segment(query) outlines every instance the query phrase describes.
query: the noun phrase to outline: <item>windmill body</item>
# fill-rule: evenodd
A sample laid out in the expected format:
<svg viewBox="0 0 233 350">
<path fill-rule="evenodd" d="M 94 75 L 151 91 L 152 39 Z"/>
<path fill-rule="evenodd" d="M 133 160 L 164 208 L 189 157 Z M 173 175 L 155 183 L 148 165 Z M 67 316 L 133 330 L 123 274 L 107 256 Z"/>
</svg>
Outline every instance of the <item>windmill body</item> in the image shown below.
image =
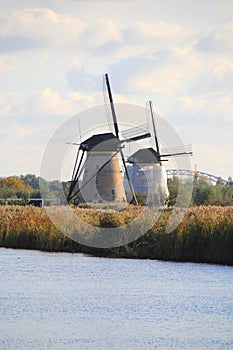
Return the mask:
<svg viewBox="0 0 233 350">
<path fill-rule="evenodd" d="M 129 168 L 132 183 L 135 191 L 141 194 L 146 195 L 146 204 L 150 205 L 151 204 L 161 206 L 165 204 L 169 194 L 167 182 L 166 172 L 164 168 L 160 163 L 158 153 L 152 148 L 143 148 L 145 149 L 140 149 L 128 158 L 128 162 L 132 164 Z"/>
<path fill-rule="evenodd" d="M 103 134 L 94 135 L 81 143 L 80 148 L 86 148 L 87 154 L 80 193 L 83 201 L 86 202 L 96 202 L 100 203 L 107 202 L 126 202 L 126 197 L 124 188 L 123 177 L 120 168 L 120 164 L 118 154 L 121 148 L 121 144 L 118 138 L 111 133 L 107 133 Z"/>
</svg>

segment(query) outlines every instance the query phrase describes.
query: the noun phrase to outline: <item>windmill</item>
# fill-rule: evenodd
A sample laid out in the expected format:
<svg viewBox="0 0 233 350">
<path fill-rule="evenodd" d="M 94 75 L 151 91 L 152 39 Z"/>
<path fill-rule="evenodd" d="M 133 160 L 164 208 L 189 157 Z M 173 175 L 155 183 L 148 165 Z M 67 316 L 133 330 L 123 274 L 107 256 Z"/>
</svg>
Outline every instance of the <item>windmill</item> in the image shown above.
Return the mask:
<svg viewBox="0 0 233 350">
<path fill-rule="evenodd" d="M 155 204 L 161 206 L 165 204 L 169 194 L 166 176 L 166 172 L 163 166 L 163 162 L 168 160 L 166 158 L 179 156 L 192 155 L 191 145 L 170 148 L 165 150 L 161 153 L 155 125 L 155 119 L 152 101 L 149 101 L 149 106 L 151 121 L 150 121 L 152 132 L 152 140 L 154 144 L 154 147 L 144 148 L 138 150 L 128 158 L 128 162 L 134 166 L 128 167 L 130 173 L 130 177 L 135 190 L 135 191 L 147 196 L 146 204 Z"/>
<path fill-rule="evenodd" d="M 108 75 L 105 73 L 105 82 L 107 89 L 111 109 L 112 123 L 114 132 L 95 134 L 80 143 L 77 153 L 70 184 L 69 192 L 67 198 L 68 203 L 79 194 L 84 202 L 126 202 L 126 198 L 122 173 L 120 169 L 120 158 L 123 165 L 128 182 L 134 200 L 137 205 L 137 200 L 130 179 L 123 152 L 123 148 L 125 143 L 131 142 L 147 138 L 151 136 L 149 132 L 145 131 L 140 134 L 134 133 L 134 135 L 126 139 L 121 140 L 119 137 L 120 132 L 115 109 L 111 90 Z M 80 187 L 80 180 L 83 173 L 82 183 Z"/>
</svg>

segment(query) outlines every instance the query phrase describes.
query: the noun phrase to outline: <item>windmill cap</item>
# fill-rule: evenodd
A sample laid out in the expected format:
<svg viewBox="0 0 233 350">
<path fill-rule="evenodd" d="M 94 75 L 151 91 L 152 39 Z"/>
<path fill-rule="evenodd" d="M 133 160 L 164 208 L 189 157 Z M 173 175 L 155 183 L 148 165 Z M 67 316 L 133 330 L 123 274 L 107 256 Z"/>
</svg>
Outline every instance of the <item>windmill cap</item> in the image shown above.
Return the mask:
<svg viewBox="0 0 233 350">
<path fill-rule="evenodd" d="M 159 156 L 157 152 L 152 148 L 143 148 L 145 149 L 140 149 L 133 154 L 128 158 L 128 162 L 130 163 L 137 164 L 155 164 L 159 163 Z"/>
<path fill-rule="evenodd" d="M 80 148 L 85 151 L 91 151 L 89 150 L 98 151 L 117 151 L 120 147 L 121 143 L 119 139 L 112 133 L 106 133 L 102 134 L 96 134 L 85 140 L 80 144 Z"/>
</svg>

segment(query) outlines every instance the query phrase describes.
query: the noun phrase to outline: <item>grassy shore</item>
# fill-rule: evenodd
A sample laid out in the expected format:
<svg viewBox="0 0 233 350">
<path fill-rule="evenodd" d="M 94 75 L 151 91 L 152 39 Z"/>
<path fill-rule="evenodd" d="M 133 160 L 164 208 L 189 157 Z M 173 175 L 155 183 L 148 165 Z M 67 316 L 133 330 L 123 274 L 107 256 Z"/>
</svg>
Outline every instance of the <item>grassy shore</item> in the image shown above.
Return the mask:
<svg viewBox="0 0 233 350">
<path fill-rule="evenodd" d="M 214 206 L 202 206 L 189 208 L 184 218 L 178 227 L 172 233 L 166 233 L 166 227 L 171 211 L 164 211 L 151 229 L 144 235 L 131 243 L 115 248 L 95 248 L 82 245 L 63 235 L 53 224 L 48 217 L 45 209 L 28 206 L 0 206 L 0 247 L 23 249 L 33 249 L 56 252 L 80 252 L 97 256 L 101 256 L 122 258 L 141 258 L 158 259 L 174 261 L 181 261 L 200 262 L 233 265 L 233 206 L 224 207 Z M 75 214 L 79 216 L 82 220 L 94 226 L 107 227 L 117 227 L 123 225 L 139 215 L 142 209 L 141 207 L 130 207 L 121 212 L 113 212 L 107 213 L 99 210 L 84 208 L 74 208 Z M 85 235 L 90 235 L 90 232 L 81 232 Z"/>
</svg>

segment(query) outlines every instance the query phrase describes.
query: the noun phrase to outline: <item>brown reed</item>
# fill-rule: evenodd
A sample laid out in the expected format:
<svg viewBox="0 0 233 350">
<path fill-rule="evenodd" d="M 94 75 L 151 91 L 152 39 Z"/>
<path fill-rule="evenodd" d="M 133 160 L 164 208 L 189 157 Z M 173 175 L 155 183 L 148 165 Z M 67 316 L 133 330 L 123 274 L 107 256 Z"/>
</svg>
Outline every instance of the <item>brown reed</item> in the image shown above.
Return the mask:
<svg viewBox="0 0 233 350">
<path fill-rule="evenodd" d="M 202 206 L 189 208 L 180 225 L 172 233 L 166 233 L 166 228 L 167 222 L 172 210 L 164 210 L 155 221 L 153 227 L 144 235 L 131 243 L 116 248 L 108 249 L 95 248 L 86 246 L 78 243 L 61 233 L 50 220 L 46 212 L 45 208 L 39 208 L 31 206 L 0 206 L 0 247 L 24 249 L 35 249 L 47 251 L 80 252 L 101 256 L 132 258 L 142 258 L 157 259 L 177 261 L 186 261 L 212 263 L 233 265 L 233 206 L 222 207 L 216 206 Z M 129 206 L 124 210 L 120 211 L 82 208 L 73 208 L 74 213 L 80 218 L 80 222 L 90 223 L 89 227 L 120 227 L 133 220 L 142 212 L 142 207 Z M 80 230 L 83 235 L 92 236 L 94 232 L 80 225 Z M 146 211 L 140 222 L 143 230 L 144 217 L 146 221 L 148 213 Z M 62 214 L 63 207 L 60 207 L 58 211 Z"/>
</svg>

